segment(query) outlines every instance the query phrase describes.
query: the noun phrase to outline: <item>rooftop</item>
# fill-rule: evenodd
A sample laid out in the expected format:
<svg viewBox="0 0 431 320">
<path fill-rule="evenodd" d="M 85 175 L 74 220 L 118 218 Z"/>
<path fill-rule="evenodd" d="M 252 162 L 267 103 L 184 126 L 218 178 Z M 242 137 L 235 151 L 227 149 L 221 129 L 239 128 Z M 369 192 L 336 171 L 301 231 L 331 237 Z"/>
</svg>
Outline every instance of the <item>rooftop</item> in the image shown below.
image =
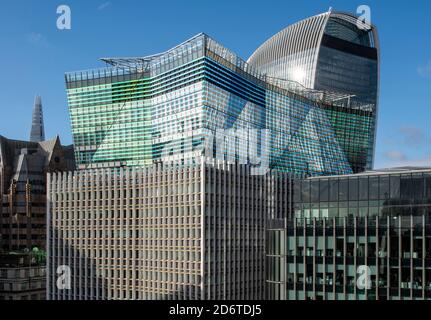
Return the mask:
<svg viewBox="0 0 431 320">
<path fill-rule="evenodd" d="M 271 77 L 258 71 L 258 69 L 248 63 L 232 51 L 213 39 L 205 33 L 200 33 L 176 46 L 164 52 L 148 56 L 138 57 L 114 57 L 100 58 L 109 66 L 102 68 L 66 73 L 66 82 L 70 82 L 137 73 L 147 74 L 150 78 L 174 68 L 178 64 L 178 60 L 185 61 L 183 57 L 195 54 L 200 56 L 204 56 L 204 49 L 211 52 L 225 60 L 234 66 L 235 70 L 240 70 L 253 78 L 258 82 L 268 84 L 294 94 L 301 96 L 310 100 L 326 104 L 335 105 L 342 107 L 347 106 L 353 109 L 358 109 L 366 111 L 370 111 L 374 110 L 374 105 L 355 104 L 349 100 L 354 96 L 342 93 L 310 89 L 305 87 L 296 81 Z"/>
<path fill-rule="evenodd" d="M 429 167 L 423 167 L 405 166 L 407 167 L 402 167 L 386 168 L 371 170 L 356 174 L 346 175 L 327 176 L 311 177 L 307 179 L 318 179 L 337 178 L 358 177 L 362 176 L 381 175 L 400 174 L 421 173 L 425 172 L 426 173 L 430 173 L 431 175 L 431 166 Z"/>
</svg>

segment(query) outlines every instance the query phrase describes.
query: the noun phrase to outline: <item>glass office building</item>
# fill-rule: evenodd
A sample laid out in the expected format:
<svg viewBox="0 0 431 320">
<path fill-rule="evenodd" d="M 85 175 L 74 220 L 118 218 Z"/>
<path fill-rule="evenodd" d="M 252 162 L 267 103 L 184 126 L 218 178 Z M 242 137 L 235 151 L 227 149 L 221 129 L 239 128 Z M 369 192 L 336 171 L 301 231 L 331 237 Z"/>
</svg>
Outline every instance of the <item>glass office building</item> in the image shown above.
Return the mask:
<svg viewBox="0 0 431 320">
<path fill-rule="evenodd" d="M 294 83 L 267 76 L 206 35 L 200 34 L 164 53 L 144 58 L 108 58 L 102 60 L 112 66 L 103 69 L 70 73 L 66 75 L 68 99 L 77 162 L 80 169 L 128 166 L 144 166 L 159 162 L 176 160 L 186 162 L 198 156 L 212 157 L 232 163 L 259 164 L 264 157 L 269 168 L 300 175 L 315 176 L 334 174 L 345 174 L 364 171 L 369 162 L 376 113 L 374 107 L 359 101 L 349 101 L 338 93 L 306 89 Z"/>
<path fill-rule="evenodd" d="M 268 224 L 267 243 L 267 268 L 268 298 L 273 299 L 289 299 L 359 300 L 370 299 L 386 300 L 427 299 L 431 297 L 431 170 L 408 168 L 369 172 L 355 175 L 297 180 L 292 181 L 292 200 L 289 217 L 274 219 Z M 361 268 L 368 268 L 369 287 L 361 287 Z"/>
<path fill-rule="evenodd" d="M 316 16 L 311 17 L 289 26 L 270 38 L 257 49 L 248 60 L 249 64 L 261 72 L 272 78 L 293 81 L 309 89 L 332 91 L 340 93 L 346 100 L 360 102 L 362 110 L 366 110 L 373 113 L 373 122 L 368 139 L 367 170 L 372 169 L 374 155 L 377 118 L 376 116 L 379 82 L 379 44 L 376 26 L 366 24 L 351 14 L 330 11 Z M 350 162 L 355 162 L 357 150 L 346 144 L 344 149 Z M 343 140 L 344 135 L 340 135 L 338 139 Z M 363 147 L 364 143 L 360 142 L 358 146 Z M 356 173 L 362 168 L 355 168 Z"/>
</svg>

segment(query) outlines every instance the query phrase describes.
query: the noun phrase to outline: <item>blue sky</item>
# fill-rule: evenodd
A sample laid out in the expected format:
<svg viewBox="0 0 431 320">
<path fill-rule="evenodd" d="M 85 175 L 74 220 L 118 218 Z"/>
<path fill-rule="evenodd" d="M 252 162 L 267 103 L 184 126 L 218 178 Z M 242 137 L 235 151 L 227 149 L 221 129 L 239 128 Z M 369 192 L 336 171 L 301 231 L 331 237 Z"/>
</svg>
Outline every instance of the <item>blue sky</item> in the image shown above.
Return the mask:
<svg viewBox="0 0 431 320">
<path fill-rule="evenodd" d="M 350 0 L 330 1 L 304 0 L 262 1 L 188 0 L 176 1 L 100 0 L 22 1 L 1 1 L 0 8 L 0 117 L 0 134 L 13 139 L 28 139 L 31 121 L 31 112 L 34 96 L 39 93 L 42 97 L 45 115 L 46 137 L 53 137 L 58 133 L 64 144 L 72 143 L 67 107 L 64 80 L 64 72 L 99 67 L 104 65 L 97 59 L 108 56 L 142 56 L 166 50 L 200 32 L 205 32 L 245 59 L 265 40 L 288 25 L 307 17 L 327 11 L 330 6 L 337 10 L 355 12 L 359 5 L 365 4 L 371 7 L 372 21 L 379 29 L 381 48 L 381 87 L 378 138 L 376 157 L 376 168 L 405 165 L 431 166 L 431 43 L 430 39 L 431 23 L 429 16 L 431 3 L 427 1 L 358 1 Z M 62 4 L 70 5 L 72 12 L 72 30 L 61 31 L 56 28 L 57 7 Z"/>
</svg>

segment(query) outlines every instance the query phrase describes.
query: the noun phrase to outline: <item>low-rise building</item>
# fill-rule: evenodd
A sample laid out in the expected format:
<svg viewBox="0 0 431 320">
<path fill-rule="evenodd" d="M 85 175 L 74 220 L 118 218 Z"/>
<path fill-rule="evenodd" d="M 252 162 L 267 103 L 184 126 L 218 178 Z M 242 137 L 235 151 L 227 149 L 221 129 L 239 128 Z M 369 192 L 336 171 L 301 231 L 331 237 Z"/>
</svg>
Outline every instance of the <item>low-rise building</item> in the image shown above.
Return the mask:
<svg viewBox="0 0 431 320">
<path fill-rule="evenodd" d="M 431 299 L 431 169 L 417 168 L 399 168 L 395 169 L 374 171 L 354 175 L 314 178 L 293 181 L 292 205 L 288 215 L 282 219 L 274 219 L 268 223 L 267 244 L 267 287 L 269 299 L 303 300 L 308 299 L 337 300 L 398 300 Z"/>
<path fill-rule="evenodd" d="M 44 300 L 46 296 L 45 292 L 46 284 L 46 276 L 45 259 L 39 257 L 35 254 L 30 252 L 25 253 L 14 253 L 0 254 L 0 300 Z"/>
</svg>

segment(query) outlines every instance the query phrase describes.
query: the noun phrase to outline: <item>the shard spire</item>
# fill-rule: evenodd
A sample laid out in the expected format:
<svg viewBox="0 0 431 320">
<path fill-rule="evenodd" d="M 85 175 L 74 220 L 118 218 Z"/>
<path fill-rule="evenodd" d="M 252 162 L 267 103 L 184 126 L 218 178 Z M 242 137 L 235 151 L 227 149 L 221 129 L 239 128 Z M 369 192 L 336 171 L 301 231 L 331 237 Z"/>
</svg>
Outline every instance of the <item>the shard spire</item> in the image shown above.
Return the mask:
<svg viewBox="0 0 431 320">
<path fill-rule="evenodd" d="M 45 134 L 44 129 L 43 114 L 41 98 L 40 96 L 36 96 L 34 105 L 33 110 L 32 120 L 32 124 L 30 136 L 30 141 L 34 142 L 38 142 L 46 140 L 45 139 Z"/>
</svg>

